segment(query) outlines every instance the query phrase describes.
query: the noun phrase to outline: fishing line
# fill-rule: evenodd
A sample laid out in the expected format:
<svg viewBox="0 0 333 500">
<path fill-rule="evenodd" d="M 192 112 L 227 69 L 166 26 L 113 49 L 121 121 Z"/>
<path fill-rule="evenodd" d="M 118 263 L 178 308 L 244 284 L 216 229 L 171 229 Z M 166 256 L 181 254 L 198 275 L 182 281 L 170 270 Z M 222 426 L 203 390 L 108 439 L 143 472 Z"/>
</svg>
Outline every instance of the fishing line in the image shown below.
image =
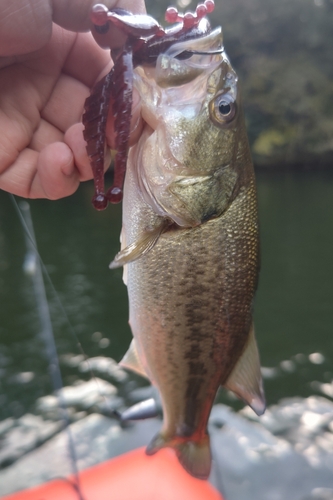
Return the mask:
<svg viewBox="0 0 333 500">
<path fill-rule="evenodd" d="M 75 481 L 72 485 L 76 491 L 80 500 L 84 500 L 81 490 L 74 439 L 70 427 L 70 420 L 68 410 L 61 391 L 63 384 L 57 351 L 47 299 L 42 270 L 47 278 L 52 290 L 56 297 L 59 305 L 68 323 L 70 330 L 86 360 L 88 361 L 81 345 L 76 335 L 44 264 L 38 251 L 31 217 L 29 203 L 23 202 L 20 207 L 11 193 L 10 196 L 25 232 L 29 256 L 34 256 L 36 265 L 32 274 L 32 279 L 41 326 L 41 336 L 45 344 L 46 354 L 49 361 L 49 371 L 53 386 L 59 402 L 60 415 L 65 424 L 68 438 L 68 443 L 71 465 Z"/>
<path fill-rule="evenodd" d="M 39 252 L 37 246 L 32 223 L 28 225 L 14 196 L 11 193 L 10 196 L 25 232 L 32 250 L 38 259 L 43 271 L 45 277 L 61 312 L 67 323 L 68 329 L 69 332 L 75 341 L 77 347 L 87 364 L 90 375 L 97 385 L 97 389 L 101 397 L 107 402 L 106 396 L 102 393 L 97 379 L 90 365 L 88 356 L 86 354 L 77 336 L 66 311 L 61 301 L 58 293 L 51 279 L 47 269 Z M 27 202 L 25 202 L 29 206 Z"/>
</svg>

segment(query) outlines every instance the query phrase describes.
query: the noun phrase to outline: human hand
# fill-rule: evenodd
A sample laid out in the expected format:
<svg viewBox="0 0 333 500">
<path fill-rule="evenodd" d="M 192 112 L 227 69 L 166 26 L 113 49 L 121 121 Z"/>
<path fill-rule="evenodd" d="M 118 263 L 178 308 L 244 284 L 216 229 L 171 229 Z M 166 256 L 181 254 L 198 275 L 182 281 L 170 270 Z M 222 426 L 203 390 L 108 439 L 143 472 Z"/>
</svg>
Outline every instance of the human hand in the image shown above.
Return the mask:
<svg viewBox="0 0 333 500">
<path fill-rule="evenodd" d="M 92 174 L 83 139 L 81 120 L 84 102 L 95 82 L 110 70 L 111 62 L 109 53 L 98 46 L 90 33 L 83 33 L 90 28 L 89 12 L 91 8 L 98 0 L 35 0 L 25 1 L 22 8 L 22 0 L 0 1 L 0 188 L 23 197 L 56 199 L 73 194 L 80 182 L 91 178 Z M 138 13 L 145 11 L 144 0 L 103 0 L 108 8 L 120 7 Z M 140 110 L 139 101 L 134 94 L 131 143 L 135 141 L 139 132 L 137 125 Z M 107 140 L 111 146 L 114 140 L 112 126 L 107 127 Z M 122 36 L 115 31 L 115 48 Z"/>
</svg>

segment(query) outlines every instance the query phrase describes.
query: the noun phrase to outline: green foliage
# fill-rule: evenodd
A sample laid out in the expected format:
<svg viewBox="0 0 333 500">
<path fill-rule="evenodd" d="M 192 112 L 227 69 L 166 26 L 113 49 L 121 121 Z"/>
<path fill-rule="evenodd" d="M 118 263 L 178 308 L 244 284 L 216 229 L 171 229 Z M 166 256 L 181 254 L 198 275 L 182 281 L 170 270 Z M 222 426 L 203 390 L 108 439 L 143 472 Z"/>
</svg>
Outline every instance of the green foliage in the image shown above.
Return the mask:
<svg viewBox="0 0 333 500">
<path fill-rule="evenodd" d="M 214 25 L 222 25 L 226 50 L 240 78 L 243 92 L 243 101 L 254 158 L 256 165 L 275 166 L 311 165 L 322 166 L 333 165 L 333 58 L 332 54 L 333 40 L 333 0 L 215 0 L 216 7 L 211 19 Z M 171 3 L 167 0 L 147 0 L 147 10 L 162 22 L 165 9 Z M 178 10 L 183 10 L 187 0 L 178 0 Z M 194 9 L 197 2 L 191 1 L 185 9 Z"/>
</svg>

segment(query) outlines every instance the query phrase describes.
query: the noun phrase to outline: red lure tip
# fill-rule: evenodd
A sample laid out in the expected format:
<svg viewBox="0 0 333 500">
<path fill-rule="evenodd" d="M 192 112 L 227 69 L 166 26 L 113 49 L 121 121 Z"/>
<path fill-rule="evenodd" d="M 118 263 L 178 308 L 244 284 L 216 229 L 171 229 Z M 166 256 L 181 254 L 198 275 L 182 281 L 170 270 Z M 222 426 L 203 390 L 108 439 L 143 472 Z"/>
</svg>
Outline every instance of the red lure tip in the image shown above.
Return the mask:
<svg viewBox="0 0 333 500">
<path fill-rule="evenodd" d="M 205 0 L 205 3 L 204 4 L 207 10 L 207 14 L 208 13 L 214 12 L 213 11 L 215 7 L 215 5 L 214 0 Z"/>
<path fill-rule="evenodd" d="M 172 7 L 168 7 L 165 14 L 165 20 L 169 23 L 182 22 L 185 28 L 190 28 L 196 24 L 204 17 L 209 13 L 213 12 L 215 7 L 214 0 L 205 0 L 205 2 L 197 5 L 195 12 L 196 13 L 188 12 L 184 14 L 180 14 L 177 9 L 178 8 Z"/>
<path fill-rule="evenodd" d="M 108 204 L 108 199 L 104 193 L 98 193 L 100 194 L 96 194 L 92 199 L 92 204 L 96 210 L 101 211 L 107 208 Z"/>
<path fill-rule="evenodd" d="M 110 203 L 115 204 L 116 204 L 122 201 L 123 197 L 123 191 L 121 188 L 117 187 L 112 187 L 107 193 L 107 197 Z"/>
</svg>

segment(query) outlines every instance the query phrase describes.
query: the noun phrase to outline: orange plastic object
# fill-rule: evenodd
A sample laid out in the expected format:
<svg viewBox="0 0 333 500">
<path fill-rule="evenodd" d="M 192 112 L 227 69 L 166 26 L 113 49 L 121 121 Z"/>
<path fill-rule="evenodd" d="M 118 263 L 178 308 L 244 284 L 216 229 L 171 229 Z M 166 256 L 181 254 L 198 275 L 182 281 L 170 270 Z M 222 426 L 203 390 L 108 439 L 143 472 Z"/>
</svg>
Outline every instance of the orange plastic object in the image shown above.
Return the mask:
<svg viewBox="0 0 333 500">
<path fill-rule="evenodd" d="M 147 456 L 143 447 L 116 458 L 80 472 L 80 483 L 83 500 L 224 500 L 221 496 L 208 482 L 193 478 L 183 469 L 172 449 L 164 449 L 152 456 Z M 2 500 L 78 500 L 79 496 L 69 481 L 65 480 L 55 480 L 32 489 L 22 491 L 2 498 Z"/>
</svg>

